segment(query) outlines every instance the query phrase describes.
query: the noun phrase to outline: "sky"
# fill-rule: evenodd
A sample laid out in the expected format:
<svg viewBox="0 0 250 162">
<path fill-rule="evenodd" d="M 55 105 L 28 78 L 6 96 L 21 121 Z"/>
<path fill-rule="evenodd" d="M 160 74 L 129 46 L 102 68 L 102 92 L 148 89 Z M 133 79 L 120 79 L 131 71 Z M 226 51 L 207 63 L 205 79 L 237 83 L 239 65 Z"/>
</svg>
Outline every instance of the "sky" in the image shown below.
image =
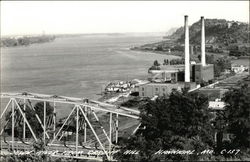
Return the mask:
<svg viewBox="0 0 250 162">
<path fill-rule="evenodd" d="M 249 1 L 70 1 L 1 1 L 1 35 L 13 35 L 36 34 L 64 34 L 87 33 L 116 33 L 139 32 L 167 32 L 170 28 L 183 26 L 184 20 L 184 15 L 189 15 L 189 25 L 199 20 L 201 15 L 207 18 L 214 18 L 232 20 L 244 22 L 249 22 Z"/>
</svg>

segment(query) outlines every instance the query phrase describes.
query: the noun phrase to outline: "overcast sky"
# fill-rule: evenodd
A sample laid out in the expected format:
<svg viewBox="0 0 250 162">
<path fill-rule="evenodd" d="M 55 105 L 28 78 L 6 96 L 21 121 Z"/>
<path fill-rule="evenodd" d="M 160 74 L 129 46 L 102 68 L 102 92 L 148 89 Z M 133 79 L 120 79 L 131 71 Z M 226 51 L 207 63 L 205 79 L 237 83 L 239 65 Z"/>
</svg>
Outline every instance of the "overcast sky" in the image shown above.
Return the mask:
<svg viewBox="0 0 250 162">
<path fill-rule="evenodd" d="M 183 15 L 189 15 L 189 24 L 199 20 L 201 15 L 207 18 L 219 18 L 247 22 L 249 21 L 249 1 L 204 1 L 200 2 L 196 1 L 116 1 L 72 1 L 74 2 L 66 1 L 26 1 L 17 2 L 19 1 L 1 1 L 1 35 L 32 34 L 42 34 L 43 30 L 47 34 L 80 33 L 101 33 L 124 32 L 166 32 L 169 28 L 182 26 L 184 21 Z"/>
</svg>

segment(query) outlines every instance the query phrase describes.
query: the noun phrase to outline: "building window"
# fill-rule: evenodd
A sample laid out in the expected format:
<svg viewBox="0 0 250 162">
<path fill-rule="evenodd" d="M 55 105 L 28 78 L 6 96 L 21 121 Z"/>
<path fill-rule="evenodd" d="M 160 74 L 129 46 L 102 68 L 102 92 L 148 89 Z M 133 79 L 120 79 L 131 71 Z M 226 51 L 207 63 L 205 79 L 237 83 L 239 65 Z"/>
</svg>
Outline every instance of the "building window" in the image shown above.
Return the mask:
<svg viewBox="0 0 250 162">
<path fill-rule="evenodd" d="M 144 87 L 142 87 L 142 91 L 144 91 Z"/>
<path fill-rule="evenodd" d="M 142 96 L 144 96 L 144 92 L 142 92 Z"/>
<path fill-rule="evenodd" d="M 165 88 L 163 88 L 163 91 L 165 91 Z"/>
<path fill-rule="evenodd" d="M 158 91 L 158 88 L 155 88 L 156 91 Z"/>
</svg>

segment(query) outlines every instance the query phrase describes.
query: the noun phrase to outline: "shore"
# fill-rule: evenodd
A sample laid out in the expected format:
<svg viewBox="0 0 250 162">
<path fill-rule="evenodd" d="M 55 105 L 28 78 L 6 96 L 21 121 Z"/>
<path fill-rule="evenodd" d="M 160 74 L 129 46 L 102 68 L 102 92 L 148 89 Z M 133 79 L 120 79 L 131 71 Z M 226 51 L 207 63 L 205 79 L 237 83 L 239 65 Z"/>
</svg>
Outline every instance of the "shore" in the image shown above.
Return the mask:
<svg viewBox="0 0 250 162">
<path fill-rule="evenodd" d="M 232 63 L 235 63 L 246 66 L 250 66 L 250 57 L 248 56 L 237 57 L 229 56 L 228 53 L 218 53 L 206 52 L 207 55 L 213 55 L 215 58 L 216 59 L 227 56 L 231 58 Z M 174 51 L 170 52 L 164 51 L 159 51 L 145 50 L 137 48 L 130 48 L 130 50 L 139 52 L 144 53 L 157 54 L 171 56 L 175 56 L 180 58 L 184 58 L 184 51 Z M 193 60 L 198 61 L 198 55 L 200 55 L 200 52 L 196 53 L 198 54 L 194 54 L 190 55 L 190 59 Z"/>
<path fill-rule="evenodd" d="M 130 50 L 144 53 L 158 54 L 171 56 L 175 56 L 181 58 L 184 56 L 183 53 L 184 52 L 176 51 L 172 52 L 162 51 L 155 51 L 149 50 L 135 49 L 130 48 Z"/>
</svg>

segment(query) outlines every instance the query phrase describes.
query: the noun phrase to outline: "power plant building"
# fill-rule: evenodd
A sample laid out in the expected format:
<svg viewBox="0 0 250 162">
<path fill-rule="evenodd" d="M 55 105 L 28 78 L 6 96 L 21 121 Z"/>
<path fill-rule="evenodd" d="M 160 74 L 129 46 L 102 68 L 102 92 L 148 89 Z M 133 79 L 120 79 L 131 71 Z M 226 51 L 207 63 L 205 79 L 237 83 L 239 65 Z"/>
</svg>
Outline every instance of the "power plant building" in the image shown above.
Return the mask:
<svg viewBox="0 0 250 162">
<path fill-rule="evenodd" d="M 170 94 L 173 89 L 180 90 L 185 87 L 185 82 L 179 82 L 177 83 L 150 83 L 142 85 L 139 88 L 139 96 L 142 97 L 147 97 L 151 98 L 155 96 L 162 96 Z M 190 83 L 190 88 L 192 89 L 196 88 L 196 83 L 194 82 L 192 83 Z"/>
<path fill-rule="evenodd" d="M 201 65 L 203 64 L 196 64 L 192 66 L 193 70 L 192 71 L 193 75 L 192 73 L 193 78 L 192 79 L 193 81 L 198 83 L 205 82 L 209 82 L 209 81 L 214 79 L 214 65 L 212 64 L 208 64 L 204 66 Z"/>
<path fill-rule="evenodd" d="M 149 78 L 148 78 L 151 83 L 144 84 L 139 87 L 139 96 L 144 97 L 148 97 L 161 96 L 169 94 L 173 89 L 181 90 L 183 88 L 188 85 L 189 88 L 192 89 L 196 88 L 200 83 L 204 82 L 208 82 L 214 79 L 214 64 L 206 64 L 205 55 L 205 28 L 204 17 L 201 17 L 201 63 L 190 64 L 190 52 L 189 37 L 188 16 L 184 17 L 185 40 L 185 65 L 165 65 L 160 67 L 160 70 L 149 70 Z"/>
</svg>

